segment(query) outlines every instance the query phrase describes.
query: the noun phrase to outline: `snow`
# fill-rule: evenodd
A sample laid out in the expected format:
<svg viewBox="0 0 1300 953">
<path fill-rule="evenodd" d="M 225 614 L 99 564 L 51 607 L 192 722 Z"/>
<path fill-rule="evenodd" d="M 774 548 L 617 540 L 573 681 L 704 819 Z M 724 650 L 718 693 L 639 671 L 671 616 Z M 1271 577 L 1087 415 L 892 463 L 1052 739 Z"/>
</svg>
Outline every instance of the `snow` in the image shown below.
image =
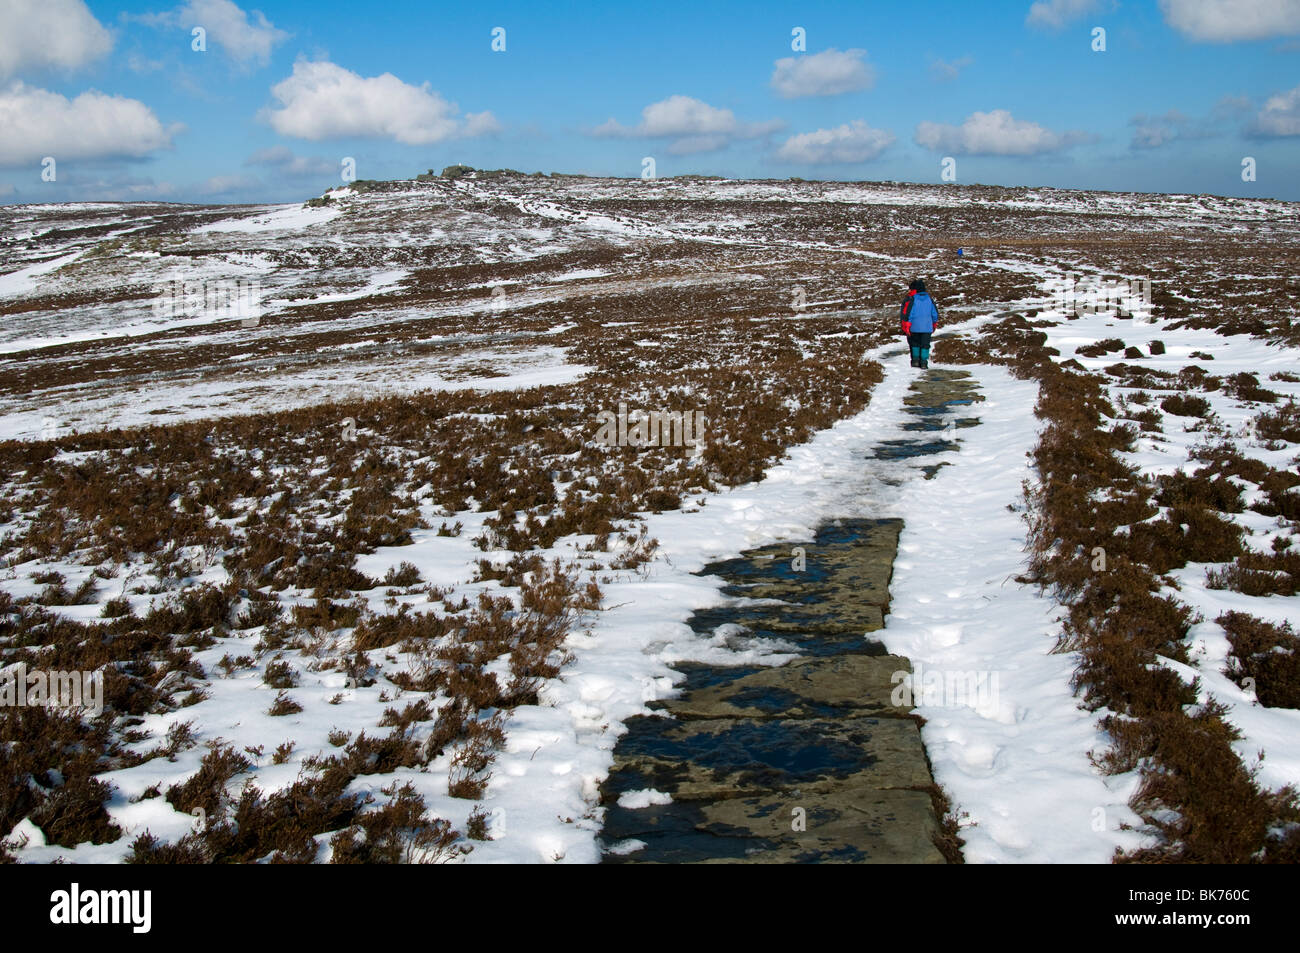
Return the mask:
<svg viewBox="0 0 1300 953">
<path fill-rule="evenodd" d="M 618 804 L 623 807 L 631 809 L 636 809 L 672 803 L 672 798 L 669 794 L 652 789 L 642 789 L 633 791 L 624 792 L 618 799 Z"/>
<path fill-rule="evenodd" d="M 36 289 L 39 284 L 39 279 L 78 259 L 84 252 L 78 251 L 49 261 L 26 267 L 0 276 L 0 296 L 11 296 L 27 294 Z"/>
<path fill-rule="evenodd" d="M 307 305 L 363 299 L 393 291 L 400 287 L 403 280 L 410 276 L 410 271 L 403 269 L 381 271 L 368 277 L 364 285 L 352 291 L 325 294 L 303 299 L 270 301 L 265 305 L 268 309 L 276 307 L 298 307 Z"/>
<path fill-rule="evenodd" d="M 0 342 L 0 355 L 53 347 L 59 345 L 97 340 L 106 341 L 122 337 L 131 338 L 184 327 L 205 326 L 213 323 L 213 318 L 206 314 L 195 314 L 188 317 L 182 316 L 155 319 L 151 318 L 132 321 L 121 321 L 111 327 L 86 327 L 61 334 L 18 337 Z"/>
<path fill-rule="evenodd" d="M 949 793 L 958 812 L 967 812 L 964 855 L 969 863 L 1107 862 L 1116 847 L 1134 848 L 1141 838 L 1118 827 L 1140 822 L 1126 804 L 1134 783 L 1131 777 L 1105 778 L 1090 764 L 1087 753 L 1105 742 L 1096 726 L 1097 716 L 1080 710 L 1068 687 L 1077 660 L 1073 654 L 1053 654 L 1058 627 L 1055 604 L 1013 578 L 1023 572 L 1025 523 L 1007 508 L 1031 474 L 1025 455 L 1036 443 L 1038 422 L 1031 412 L 1037 389 L 1000 368 L 970 367 L 987 399 L 975 407 L 982 424 L 959 431 L 962 447 L 932 480 L 912 485 L 904 496 L 898 513 L 905 521 L 891 585 L 891 609 L 882 638 L 889 650 L 911 658 L 915 672 L 982 676 L 990 689 L 985 705 L 973 706 L 968 696 L 940 693 L 934 705 L 924 691 L 916 710 L 926 721 L 922 733 L 937 782 Z M 873 399 L 895 404 L 885 391 Z"/>
<path fill-rule="evenodd" d="M 327 206 L 310 208 L 297 204 L 270 206 L 266 210 L 247 217 L 227 219 L 197 227 L 192 231 L 196 234 L 235 232 L 251 233 L 273 231 L 298 230 L 326 223 L 342 214 L 340 209 Z"/>
<path fill-rule="evenodd" d="M 523 389 L 571 382 L 590 372 L 591 367 L 569 363 L 563 350 L 551 347 L 471 349 L 451 357 L 405 358 L 399 364 L 382 353 L 368 362 L 354 360 L 339 368 L 315 367 L 303 371 L 254 369 L 214 380 L 177 383 L 141 383 L 132 391 L 114 395 L 74 394 L 59 401 L 57 409 L 32 407 L 33 401 L 13 402 L 0 401 L 0 439 L 46 439 L 53 429 L 60 435 L 104 429 L 226 417 L 346 400 L 430 391 L 477 390 L 487 392 Z M 468 376 L 458 370 L 466 365 L 488 363 L 499 372 L 494 376 Z"/>
<path fill-rule="evenodd" d="M 608 274 L 608 272 L 600 269 L 575 269 L 550 278 L 547 281 L 554 283 L 570 281 L 591 278 L 602 277 Z"/>
</svg>

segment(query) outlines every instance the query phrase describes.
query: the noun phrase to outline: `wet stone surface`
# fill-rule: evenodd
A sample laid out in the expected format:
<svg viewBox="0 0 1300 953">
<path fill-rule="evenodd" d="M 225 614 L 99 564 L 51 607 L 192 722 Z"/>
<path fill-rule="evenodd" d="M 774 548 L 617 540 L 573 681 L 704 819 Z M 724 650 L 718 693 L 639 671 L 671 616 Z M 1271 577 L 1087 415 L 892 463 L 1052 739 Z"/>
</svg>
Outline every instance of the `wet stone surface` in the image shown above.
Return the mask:
<svg viewBox="0 0 1300 953">
<path fill-rule="evenodd" d="M 605 862 L 763 862 L 944 863 L 934 840 L 940 826 L 930 793 L 933 784 L 916 719 L 890 699 L 894 687 L 911 668 L 907 659 L 890 655 L 872 634 L 883 627 L 901 520 L 837 520 L 820 527 L 811 541 L 780 543 L 712 564 L 703 572 L 723 578 L 730 603 L 697 613 L 689 624 L 705 637 L 728 625 L 737 640 L 773 639 L 801 657 L 778 667 L 681 664 L 680 697 L 658 704 L 653 715 L 631 719 L 601 793 L 606 812 L 602 840 Z M 916 466 L 927 479 L 943 464 L 917 459 L 960 446 L 954 431 L 978 424 L 978 418 L 957 415 L 982 399 L 965 372 L 936 368 L 920 373 L 902 408 L 915 439 L 881 442 L 870 456 L 886 466 Z M 646 789 L 672 796 L 672 803 L 644 806 Z M 804 547 L 803 564 L 796 564 L 794 547 Z"/>
</svg>

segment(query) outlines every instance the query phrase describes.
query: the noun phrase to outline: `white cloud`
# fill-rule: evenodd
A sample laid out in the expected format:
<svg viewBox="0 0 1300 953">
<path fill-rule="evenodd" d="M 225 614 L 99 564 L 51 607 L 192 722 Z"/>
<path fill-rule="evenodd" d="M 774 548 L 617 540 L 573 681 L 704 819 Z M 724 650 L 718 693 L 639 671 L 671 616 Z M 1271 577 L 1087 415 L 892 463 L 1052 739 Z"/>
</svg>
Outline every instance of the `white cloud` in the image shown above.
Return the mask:
<svg viewBox="0 0 1300 953">
<path fill-rule="evenodd" d="M 266 113 L 272 127 L 283 135 L 314 141 L 348 137 L 383 138 L 406 144 L 421 145 L 494 132 L 502 128 L 490 112 L 458 116 L 458 107 L 444 99 L 426 83 L 416 88 L 389 73 L 367 78 L 330 62 L 298 60 L 291 75 L 270 89 L 281 106 Z"/>
<path fill-rule="evenodd" d="M 138 158 L 171 146 L 171 138 L 181 127 L 164 128 L 152 110 L 140 101 L 89 90 L 70 100 L 61 95 L 16 81 L 0 93 L 0 126 L 6 133 L 0 140 L 0 166 L 13 166 L 39 162 L 43 156 L 53 156 L 56 160 L 125 157 Z"/>
<path fill-rule="evenodd" d="M 686 154 L 717 150 L 737 140 L 756 138 L 774 132 L 783 126 L 780 121 L 749 123 L 739 121 L 731 110 L 714 107 L 697 99 L 682 95 L 673 95 L 664 100 L 648 105 L 643 109 L 641 122 L 631 127 L 624 126 L 612 119 L 591 131 L 591 135 L 603 137 L 635 137 L 672 139 L 667 149 L 670 154 Z"/>
<path fill-rule="evenodd" d="M 86 65 L 107 54 L 113 45 L 112 35 L 97 20 L 82 0 L 3 0 L 3 27 L 0 31 L 0 81 L 26 69 L 75 69 Z"/>
<path fill-rule="evenodd" d="M 937 151 L 952 154 L 970 154 L 1024 156 L 1057 151 L 1084 139 L 1080 132 L 1056 133 L 1030 121 L 1016 120 L 1007 110 L 993 110 L 989 112 L 974 112 L 959 126 L 923 121 L 917 125 L 913 140 L 919 145 Z"/>
<path fill-rule="evenodd" d="M 1136 128 L 1130 145 L 1135 148 L 1156 148 L 1183 137 L 1188 127 L 1188 118 L 1176 109 L 1172 109 L 1162 116 L 1137 115 L 1129 122 Z"/>
<path fill-rule="evenodd" d="M 675 136 L 687 133 L 702 135 L 726 135 L 740 132 L 744 124 L 739 122 L 730 110 L 713 107 L 699 100 L 680 95 L 676 95 L 648 106 L 643 110 L 642 134 L 649 136 Z"/>
<path fill-rule="evenodd" d="M 1112 5 L 1102 0 L 1038 0 L 1032 4 L 1026 17 L 1025 23 L 1030 26 L 1060 29 L 1069 22 L 1090 14 L 1098 13 Z"/>
<path fill-rule="evenodd" d="M 1245 40 L 1254 40 L 1277 36 L 1300 34 L 1300 0 L 1160 0 L 1160 8 L 1168 25 L 1193 40 L 1224 43 Z"/>
<path fill-rule="evenodd" d="M 1250 111 L 1252 107 L 1252 103 L 1249 97 L 1242 95 L 1224 95 L 1216 103 L 1213 109 L 1213 115 L 1217 118 L 1227 118 L 1239 116 Z"/>
<path fill-rule="evenodd" d="M 777 152 L 778 157 L 791 162 L 814 163 L 859 163 L 875 158 L 896 140 L 894 135 L 886 130 L 874 129 L 862 120 L 854 120 L 849 123 L 833 128 L 795 135 L 786 140 Z"/>
<path fill-rule="evenodd" d="M 272 168 L 287 176 L 303 177 L 329 175 L 339 171 L 340 166 L 324 158 L 300 156 L 294 154 L 287 146 L 279 145 L 267 149 L 259 150 L 248 157 L 244 165 L 259 165 Z"/>
<path fill-rule="evenodd" d="M 1289 91 L 1272 96 L 1266 102 L 1257 117 L 1252 132 L 1257 135 L 1269 137 L 1279 137 L 1300 136 L 1300 85 Z"/>
<path fill-rule="evenodd" d="M 266 65 L 275 46 L 290 38 L 289 33 L 274 26 L 260 10 L 246 12 L 231 0 L 190 0 L 173 10 L 165 13 L 130 16 L 126 18 L 157 27 L 182 29 L 189 34 L 196 26 L 204 29 L 207 42 L 221 49 L 241 66 Z"/>
<path fill-rule="evenodd" d="M 202 26 L 207 32 L 208 37 L 233 58 L 242 63 L 255 62 L 264 66 L 269 60 L 273 47 L 287 39 L 290 34 L 273 26 L 261 11 L 251 11 L 256 22 L 251 22 L 248 14 L 230 0 L 192 0 L 178 11 L 182 17 L 187 16 L 192 20 L 191 26 Z"/>
<path fill-rule="evenodd" d="M 830 96 L 870 88 L 875 82 L 874 69 L 864 60 L 865 50 L 853 49 L 841 52 L 831 49 L 815 54 L 777 59 L 771 81 L 772 88 L 785 99 L 815 96 Z"/>
<path fill-rule="evenodd" d="M 956 79 L 961 70 L 972 64 L 974 60 L 969 56 L 964 56 L 950 62 L 937 57 L 932 59 L 930 66 L 933 77 L 939 81 L 950 81 Z"/>
</svg>

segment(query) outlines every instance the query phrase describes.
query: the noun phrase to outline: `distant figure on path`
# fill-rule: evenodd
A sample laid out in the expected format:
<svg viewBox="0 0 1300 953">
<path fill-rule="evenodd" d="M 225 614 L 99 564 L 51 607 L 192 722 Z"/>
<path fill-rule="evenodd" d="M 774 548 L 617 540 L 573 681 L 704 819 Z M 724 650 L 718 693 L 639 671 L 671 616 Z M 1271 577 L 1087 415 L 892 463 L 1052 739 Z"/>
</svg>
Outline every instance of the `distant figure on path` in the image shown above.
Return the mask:
<svg viewBox="0 0 1300 953">
<path fill-rule="evenodd" d="M 918 279 L 910 283 L 908 295 L 904 300 L 900 309 L 902 333 L 907 337 L 911 354 L 911 363 L 913 367 L 928 368 L 931 335 L 937 327 L 938 317 L 937 308 L 927 291 L 923 279 Z"/>
</svg>

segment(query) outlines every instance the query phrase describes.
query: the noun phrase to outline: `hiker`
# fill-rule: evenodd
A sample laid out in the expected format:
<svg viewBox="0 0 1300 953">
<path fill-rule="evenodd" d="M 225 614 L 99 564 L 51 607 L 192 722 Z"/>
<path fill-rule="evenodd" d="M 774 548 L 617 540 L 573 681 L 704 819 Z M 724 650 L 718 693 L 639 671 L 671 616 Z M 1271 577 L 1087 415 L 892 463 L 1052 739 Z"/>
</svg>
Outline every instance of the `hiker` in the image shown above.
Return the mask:
<svg viewBox="0 0 1300 953">
<path fill-rule="evenodd" d="M 909 291 L 900 308 L 900 313 L 902 333 L 907 337 L 911 354 L 911 363 L 913 367 L 928 368 L 931 334 L 937 328 L 938 316 L 937 308 L 928 293 L 923 279 L 917 279 L 909 284 Z"/>
</svg>

